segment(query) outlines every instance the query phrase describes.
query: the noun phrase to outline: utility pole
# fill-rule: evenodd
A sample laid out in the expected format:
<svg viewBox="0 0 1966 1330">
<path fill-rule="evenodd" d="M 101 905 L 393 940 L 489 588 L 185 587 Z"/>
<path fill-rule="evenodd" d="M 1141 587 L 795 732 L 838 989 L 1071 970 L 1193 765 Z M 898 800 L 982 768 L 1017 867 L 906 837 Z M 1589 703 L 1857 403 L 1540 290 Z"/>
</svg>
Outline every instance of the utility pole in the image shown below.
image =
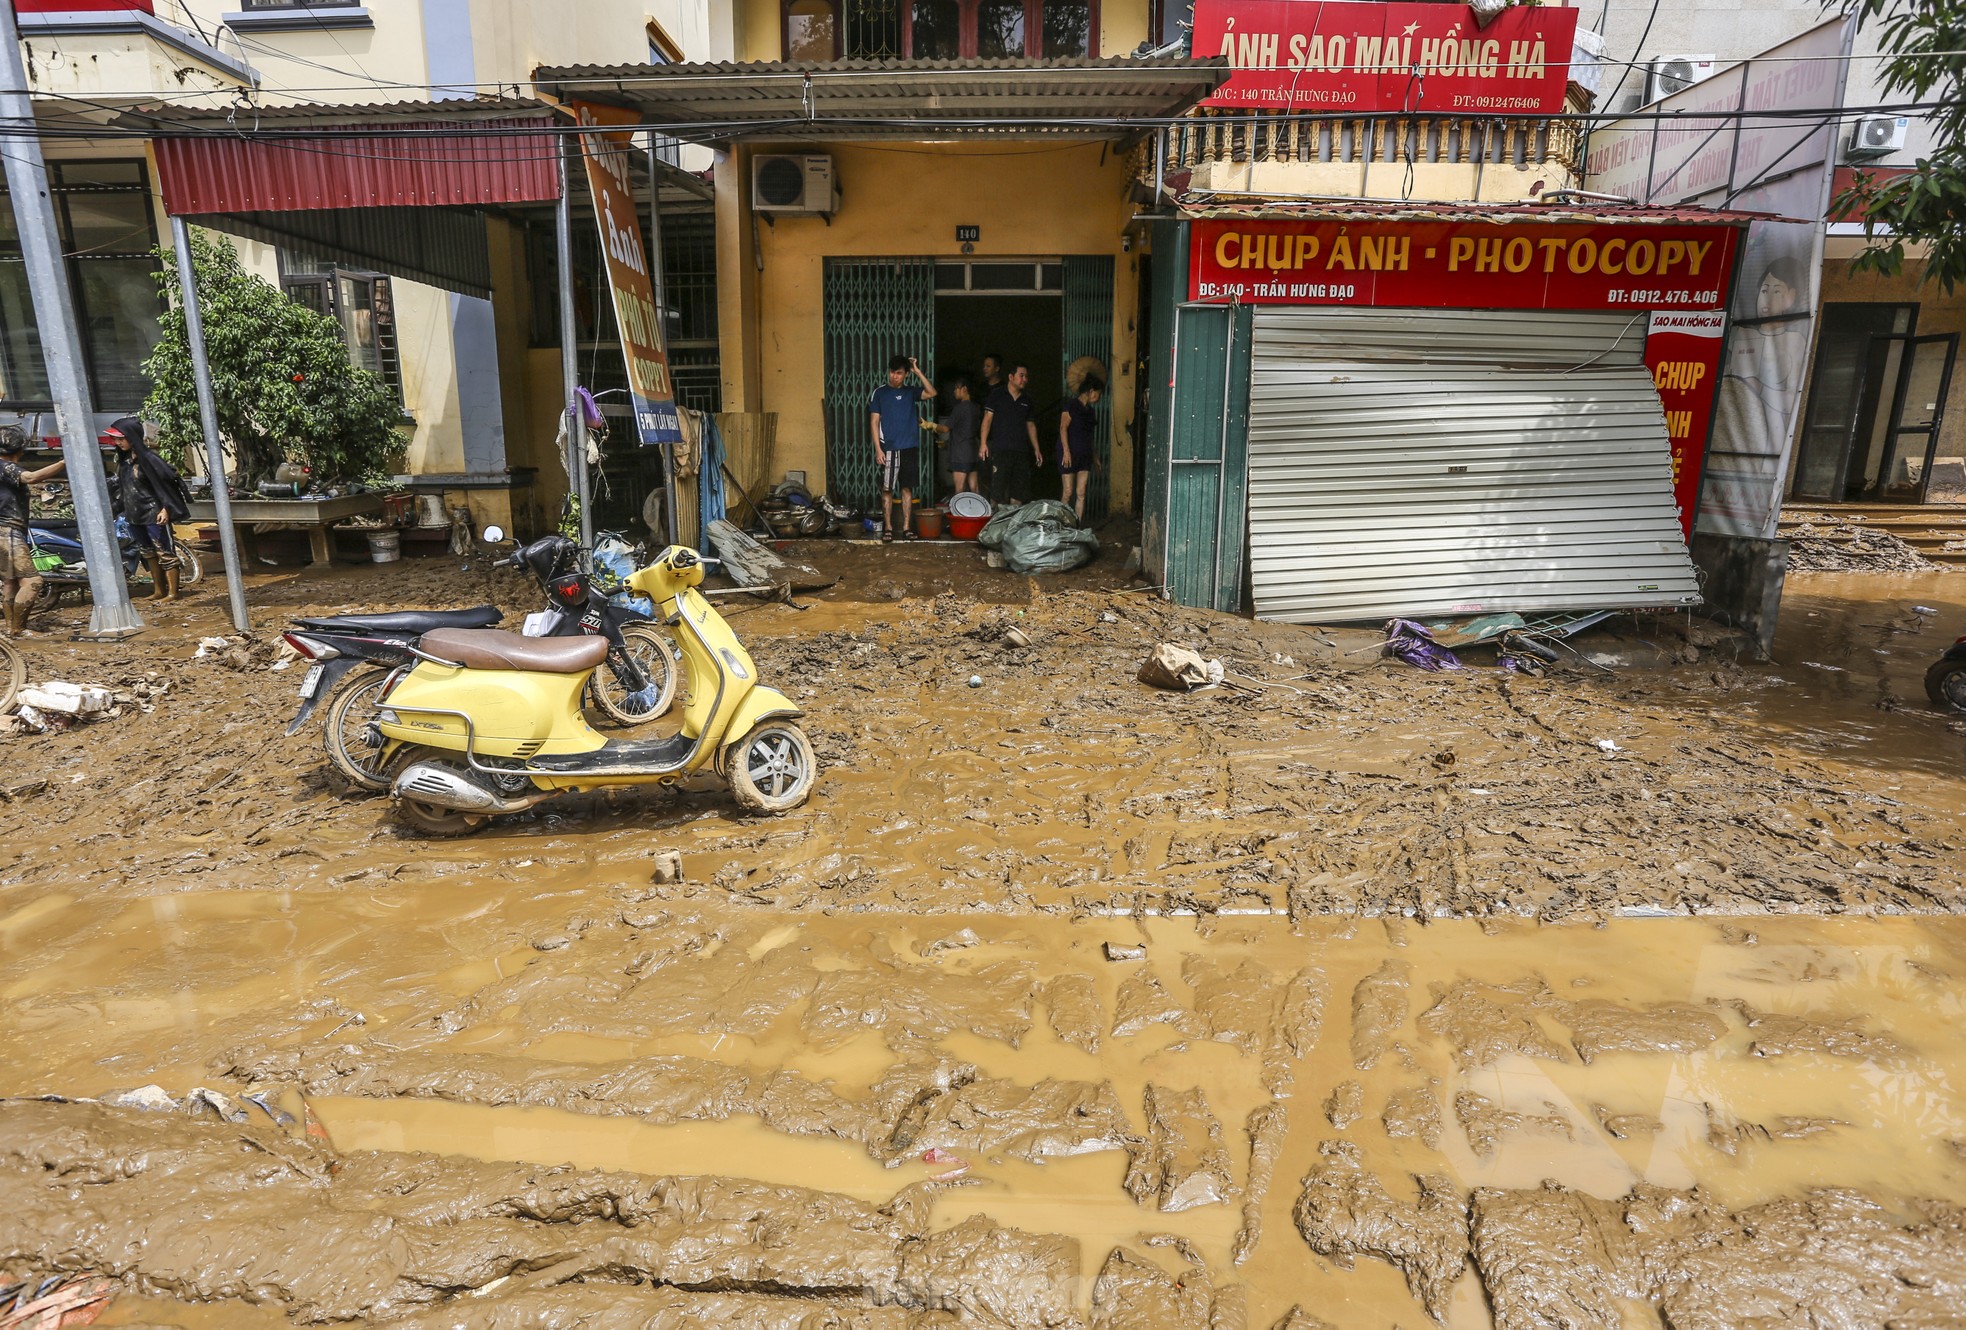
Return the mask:
<svg viewBox="0 0 1966 1330">
<path fill-rule="evenodd" d="M 571 185 L 573 174 L 568 158 L 569 150 L 578 153 L 581 145 L 578 133 L 563 138 L 560 156 L 560 195 L 556 212 L 557 252 L 560 287 L 559 305 L 564 393 L 568 415 L 568 440 L 573 454 L 568 475 L 578 497 L 580 538 L 583 548 L 591 553 L 594 545 L 594 529 L 587 455 L 587 439 L 584 413 L 576 391 L 579 385 L 579 362 L 574 294 L 574 272 L 571 231 Z"/>
<path fill-rule="evenodd" d="M 90 636 L 121 637 L 141 630 L 144 624 L 132 605 L 114 529 L 112 506 L 94 426 L 81 348 L 49 186 L 21 52 L 14 0 L 0 0 L 0 119 L 0 147 L 44 359 L 86 559 L 92 599 Z"/>
<path fill-rule="evenodd" d="M 241 562 L 232 515 L 203 328 L 201 305 L 196 285 L 188 225 L 181 216 L 172 216 L 171 225 L 196 392 L 204 438 L 207 474 L 210 478 L 227 579 L 229 600 L 234 628 L 243 635 L 249 631 Z"/>
</svg>

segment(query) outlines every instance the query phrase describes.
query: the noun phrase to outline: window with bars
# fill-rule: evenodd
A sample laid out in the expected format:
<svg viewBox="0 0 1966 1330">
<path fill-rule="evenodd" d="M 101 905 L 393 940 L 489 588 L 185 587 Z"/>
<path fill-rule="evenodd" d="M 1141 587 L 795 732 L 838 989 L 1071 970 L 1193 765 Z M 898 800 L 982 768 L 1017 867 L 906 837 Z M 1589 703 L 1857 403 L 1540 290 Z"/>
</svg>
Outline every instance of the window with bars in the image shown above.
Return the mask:
<svg viewBox="0 0 1966 1330">
<path fill-rule="evenodd" d="M 334 267 L 288 251 L 280 251 L 281 288 L 299 302 L 339 323 L 352 364 L 379 374 L 391 387 L 400 405 L 405 400 L 391 281 L 385 274 Z"/>
<path fill-rule="evenodd" d="M 51 189 L 94 404 L 102 411 L 135 410 L 149 388 L 140 366 L 157 344 L 164 305 L 152 275 L 159 265 L 150 252 L 158 241 L 145 163 L 139 160 L 88 160 L 50 163 Z M 0 181 L 0 403 L 11 409 L 47 409 L 51 394 L 11 204 Z"/>
<path fill-rule="evenodd" d="M 836 59 L 1037 59 L 1096 55 L 1098 40 L 1098 0 L 782 0 L 785 60 L 811 63 Z"/>
</svg>

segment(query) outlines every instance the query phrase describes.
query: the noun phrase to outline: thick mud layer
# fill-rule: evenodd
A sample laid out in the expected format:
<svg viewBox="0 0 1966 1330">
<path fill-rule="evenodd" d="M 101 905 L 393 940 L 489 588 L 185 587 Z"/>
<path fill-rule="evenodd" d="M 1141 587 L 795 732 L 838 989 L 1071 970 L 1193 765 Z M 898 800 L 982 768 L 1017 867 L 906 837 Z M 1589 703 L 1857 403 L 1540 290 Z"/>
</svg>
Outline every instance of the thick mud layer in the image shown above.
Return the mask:
<svg viewBox="0 0 1966 1330">
<path fill-rule="evenodd" d="M 0 959 L 0 1287 L 25 1277 L 100 1275 L 119 1290 L 106 1324 L 253 1324 L 1239 1327 L 1949 1326 L 1966 1298 L 1965 954 L 1955 734 L 1907 693 L 1939 614 L 1874 649 L 1859 632 L 1832 671 L 1714 659 L 1657 670 L 1426 677 L 1356 651 L 1366 640 L 1176 611 L 1082 572 L 1061 593 L 911 549 L 805 610 L 747 606 L 735 620 L 767 676 L 801 699 L 826 770 L 812 804 L 782 819 L 742 819 L 718 785 L 551 805 L 462 842 L 418 842 L 325 777 L 315 733 L 281 740 L 295 679 L 270 650 L 192 661 L 218 605 L 194 603 L 135 645 L 27 644 L 46 675 L 167 678 L 154 710 L 55 738 L 1 742 Z M 462 584 L 449 561 L 257 585 L 256 600 L 299 608 L 526 598 L 511 585 Z M 1242 688 L 1157 694 L 1132 678 L 1148 646 L 1173 638 L 1226 661 Z M 1801 590 L 1796 619 L 1896 622 L 1897 607 Z"/>
</svg>

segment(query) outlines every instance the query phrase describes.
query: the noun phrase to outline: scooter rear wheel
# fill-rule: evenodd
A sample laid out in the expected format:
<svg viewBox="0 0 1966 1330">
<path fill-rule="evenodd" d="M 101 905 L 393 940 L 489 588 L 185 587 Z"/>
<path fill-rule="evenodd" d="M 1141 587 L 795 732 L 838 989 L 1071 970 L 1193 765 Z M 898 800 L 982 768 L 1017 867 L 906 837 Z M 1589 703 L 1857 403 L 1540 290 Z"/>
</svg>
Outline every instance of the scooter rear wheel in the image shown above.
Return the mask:
<svg viewBox="0 0 1966 1330">
<path fill-rule="evenodd" d="M 728 763 L 729 781 L 738 805 L 751 812 L 780 813 L 803 805 L 815 783 L 818 764 L 809 740 L 800 727 L 784 720 L 768 719 L 755 726 L 732 748 Z"/>
<path fill-rule="evenodd" d="M 385 748 L 369 741 L 369 728 L 380 705 L 383 689 L 394 670 L 387 666 L 376 666 L 358 672 L 345 681 L 327 711 L 324 726 L 324 743 L 330 763 L 339 774 L 358 790 L 381 793 L 389 790 L 390 782 L 384 773 Z"/>
<path fill-rule="evenodd" d="M 10 642 L 0 638 L 0 713 L 11 712 L 16 694 L 27 684 L 27 669 L 24 657 Z"/>
<path fill-rule="evenodd" d="M 1942 658 L 1929 667 L 1925 677 L 1925 685 L 1928 696 L 1935 706 L 1955 712 L 1966 712 L 1966 661 Z"/>
<path fill-rule="evenodd" d="M 482 828 L 490 820 L 484 815 L 467 813 L 418 800 L 398 797 L 394 801 L 395 814 L 404 824 L 423 835 L 434 837 L 455 837 L 469 834 Z M 391 786 L 401 773 L 416 762 L 426 760 L 447 761 L 451 755 L 444 751 L 420 745 L 403 745 L 392 754 L 385 767 L 385 778 Z"/>
</svg>

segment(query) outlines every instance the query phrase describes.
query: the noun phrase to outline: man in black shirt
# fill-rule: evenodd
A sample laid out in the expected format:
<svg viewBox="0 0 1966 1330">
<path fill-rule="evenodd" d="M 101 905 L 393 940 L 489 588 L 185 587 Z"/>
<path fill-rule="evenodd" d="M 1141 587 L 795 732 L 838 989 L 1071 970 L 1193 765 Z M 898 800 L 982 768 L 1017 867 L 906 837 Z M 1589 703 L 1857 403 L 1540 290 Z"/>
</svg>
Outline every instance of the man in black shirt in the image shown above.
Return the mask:
<svg viewBox="0 0 1966 1330">
<path fill-rule="evenodd" d="M 1015 364 L 1003 386 L 994 390 L 985 402 L 982 428 L 983 442 L 979 455 L 993 464 L 992 497 L 996 504 L 1021 504 L 1028 496 L 1032 471 L 1043 459 L 1027 390 L 1029 376 L 1027 366 Z"/>
<path fill-rule="evenodd" d="M 39 594 L 42 582 L 35 567 L 27 533 L 29 510 L 28 485 L 54 477 L 65 468 L 65 459 L 31 472 L 20 467 L 27 441 L 24 431 L 12 425 L 0 427 L 0 606 L 4 606 L 6 626 L 10 636 L 25 636 L 28 610 Z"/>
</svg>

